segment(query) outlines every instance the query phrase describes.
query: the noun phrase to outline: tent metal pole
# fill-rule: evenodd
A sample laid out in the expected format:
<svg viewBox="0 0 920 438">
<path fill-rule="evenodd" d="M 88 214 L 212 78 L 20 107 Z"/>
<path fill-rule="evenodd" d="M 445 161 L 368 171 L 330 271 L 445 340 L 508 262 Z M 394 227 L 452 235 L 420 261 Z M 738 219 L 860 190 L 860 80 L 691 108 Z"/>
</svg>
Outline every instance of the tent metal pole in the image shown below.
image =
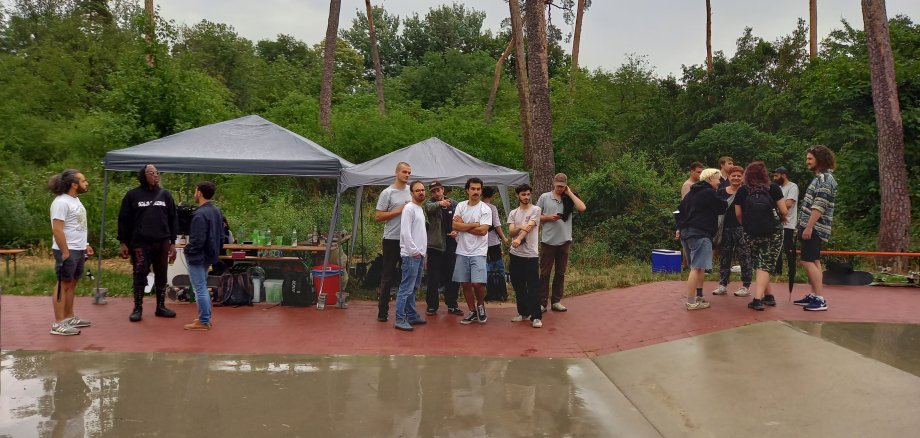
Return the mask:
<svg viewBox="0 0 920 438">
<path fill-rule="evenodd" d="M 108 178 L 109 174 L 107 170 L 104 170 L 104 189 L 102 201 L 102 213 L 100 229 L 99 245 L 96 252 L 97 256 L 96 289 L 96 294 L 101 285 L 101 279 L 102 275 L 101 266 L 102 255 L 104 246 L 104 237 L 106 213 L 107 201 L 109 182 Z"/>
<path fill-rule="evenodd" d="M 341 193 L 337 192 L 328 234 L 326 240 L 326 245 L 322 267 L 322 275 L 320 283 L 318 300 L 317 305 L 317 309 L 324 309 L 326 298 L 324 290 L 324 285 L 326 276 L 326 272 L 329 261 L 332 243 L 339 215 Z M 345 307 L 345 304 L 337 301 L 337 306 L 341 307 Z M 342 297 L 341 293 L 338 297 Z"/>
<path fill-rule="evenodd" d="M 349 266 L 351 259 L 354 255 L 357 237 L 357 230 L 360 223 L 363 227 L 363 213 L 362 209 L 363 203 L 363 186 L 359 186 L 356 191 L 356 195 L 355 208 L 353 214 L 353 221 L 351 241 L 349 245 Z"/>
</svg>

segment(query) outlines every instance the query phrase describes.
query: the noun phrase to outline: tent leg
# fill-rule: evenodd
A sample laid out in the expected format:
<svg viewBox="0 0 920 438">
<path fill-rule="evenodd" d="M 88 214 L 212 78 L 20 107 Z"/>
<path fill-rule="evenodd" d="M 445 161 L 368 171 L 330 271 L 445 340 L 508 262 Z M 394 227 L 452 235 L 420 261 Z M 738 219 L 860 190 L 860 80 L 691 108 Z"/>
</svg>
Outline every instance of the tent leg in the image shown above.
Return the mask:
<svg viewBox="0 0 920 438">
<path fill-rule="evenodd" d="M 108 178 L 109 174 L 108 171 L 104 170 L 104 189 L 102 201 L 100 233 L 99 245 L 96 249 L 97 260 L 96 285 L 93 302 L 95 304 L 107 304 L 105 297 L 107 290 L 103 290 L 101 287 L 101 279 L 102 275 L 101 266 L 102 255 L 104 247 L 104 237 L 106 213 L 109 182 Z"/>
<path fill-rule="evenodd" d="M 355 208 L 353 214 L 353 221 L 351 242 L 349 244 L 348 260 L 346 264 L 346 269 L 350 268 L 351 261 L 354 256 L 355 247 L 357 238 L 357 231 L 360 221 L 363 220 L 362 208 L 363 186 L 357 188 L 356 195 Z"/>
<path fill-rule="evenodd" d="M 322 267 L 322 270 L 324 274 L 321 278 L 317 303 L 317 309 L 322 310 L 325 308 L 326 300 L 326 295 L 324 291 L 325 276 L 325 272 L 328 266 L 332 243 L 339 216 L 341 193 L 337 193 L 329 229 L 326 240 L 326 245 Z M 336 307 L 343 308 L 347 308 L 347 304 L 344 303 L 345 293 L 340 290 L 337 293 L 337 302 Z"/>
</svg>

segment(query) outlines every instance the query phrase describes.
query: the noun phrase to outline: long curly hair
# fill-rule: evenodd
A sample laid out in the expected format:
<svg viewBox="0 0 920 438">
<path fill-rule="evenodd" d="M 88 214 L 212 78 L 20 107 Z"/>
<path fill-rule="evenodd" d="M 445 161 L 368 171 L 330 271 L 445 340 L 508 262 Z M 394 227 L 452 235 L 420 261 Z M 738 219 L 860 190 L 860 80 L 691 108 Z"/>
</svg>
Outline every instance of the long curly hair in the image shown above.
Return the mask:
<svg viewBox="0 0 920 438">
<path fill-rule="evenodd" d="M 807 153 L 811 153 L 815 158 L 817 170 L 821 171 L 834 170 L 836 166 L 836 161 L 834 152 L 824 145 L 813 145 L 806 150 Z"/>
<path fill-rule="evenodd" d="M 747 186 L 752 190 L 762 190 L 768 188 L 771 182 L 764 162 L 762 161 L 755 161 L 750 163 L 745 170 L 743 177 L 743 185 Z"/>
</svg>

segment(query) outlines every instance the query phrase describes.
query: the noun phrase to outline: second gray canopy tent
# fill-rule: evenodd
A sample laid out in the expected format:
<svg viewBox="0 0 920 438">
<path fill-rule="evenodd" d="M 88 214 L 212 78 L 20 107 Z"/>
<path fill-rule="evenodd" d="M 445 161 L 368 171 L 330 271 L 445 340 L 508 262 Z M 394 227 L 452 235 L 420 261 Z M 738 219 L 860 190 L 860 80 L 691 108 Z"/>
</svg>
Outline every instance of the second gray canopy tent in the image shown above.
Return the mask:
<svg viewBox="0 0 920 438">
<path fill-rule="evenodd" d="M 411 180 L 420 180 L 426 184 L 438 179 L 444 186 L 463 187 L 470 177 L 478 177 L 487 185 L 497 186 L 506 212 L 510 210 L 507 188 L 529 183 L 529 174 L 478 159 L 454 147 L 435 137 L 433 137 L 366 162 L 343 169 L 339 182 L 338 190 L 339 194 L 351 188 L 357 188 L 352 234 L 356 235 L 360 221 L 363 187 L 371 185 L 386 186 L 393 183 L 397 164 L 402 161 L 410 164 L 412 172 Z M 352 239 L 348 255 L 353 255 L 356 239 Z"/>
</svg>

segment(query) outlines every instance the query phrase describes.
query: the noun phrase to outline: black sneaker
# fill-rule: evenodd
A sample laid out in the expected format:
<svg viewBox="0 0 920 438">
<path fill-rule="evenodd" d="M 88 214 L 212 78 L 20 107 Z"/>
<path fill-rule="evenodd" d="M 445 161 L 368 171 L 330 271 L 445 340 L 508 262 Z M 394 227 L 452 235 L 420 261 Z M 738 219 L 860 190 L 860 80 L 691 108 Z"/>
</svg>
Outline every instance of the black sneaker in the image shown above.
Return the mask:
<svg viewBox="0 0 920 438">
<path fill-rule="evenodd" d="M 762 300 L 757 299 L 753 299 L 748 305 L 748 307 L 754 310 L 760 311 L 764 311 L 765 309 L 764 302 L 763 304 Z"/>
<path fill-rule="evenodd" d="M 435 308 L 427 308 L 426 311 L 426 315 L 432 316 L 430 315 L 436 315 L 437 311 Z"/>
<path fill-rule="evenodd" d="M 460 308 L 456 307 L 452 307 L 448 308 L 448 313 L 454 315 L 462 316 L 464 313 Z"/>
<path fill-rule="evenodd" d="M 766 294 L 762 300 L 763 304 L 767 305 L 768 306 L 774 307 L 778 304 L 777 303 L 774 296 L 771 294 Z"/>
<path fill-rule="evenodd" d="M 486 311 L 484 305 L 483 306 L 482 304 L 477 306 L 478 318 L 478 322 L 481 323 L 485 323 L 487 320 L 487 316 Z"/>
<path fill-rule="evenodd" d="M 470 324 L 475 321 L 479 321 L 479 317 L 476 311 L 470 311 L 468 315 L 460 321 L 460 323 L 466 325 Z"/>
</svg>

